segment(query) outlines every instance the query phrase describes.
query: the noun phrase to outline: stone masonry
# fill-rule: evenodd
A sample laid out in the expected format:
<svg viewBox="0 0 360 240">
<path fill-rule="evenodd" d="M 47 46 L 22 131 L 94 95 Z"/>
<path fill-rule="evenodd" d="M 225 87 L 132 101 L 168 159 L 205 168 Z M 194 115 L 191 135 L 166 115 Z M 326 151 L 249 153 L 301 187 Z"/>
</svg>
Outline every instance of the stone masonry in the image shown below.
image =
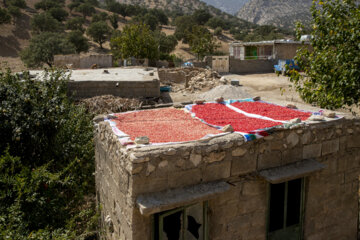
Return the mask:
<svg viewBox="0 0 360 240">
<path fill-rule="evenodd" d="M 327 167 L 322 170 L 305 177 L 305 190 L 306 194 L 303 230 L 304 239 L 311 240 L 325 239 L 330 240 L 348 239 L 353 240 L 357 239 L 358 223 L 358 198 L 360 167 L 360 120 L 344 119 L 337 121 L 314 124 L 294 129 L 276 131 L 271 135 L 255 141 L 245 142 L 242 136 L 235 133 L 205 141 L 200 141 L 175 145 L 151 146 L 127 150 L 123 147 L 106 122 L 101 122 L 97 125 L 95 134 L 96 154 L 96 176 L 97 200 L 101 207 L 101 239 L 152 240 L 152 226 L 153 216 L 142 215 L 136 203 L 140 195 L 165 191 L 171 189 L 179 189 L 197 184 L 223 180 L 231 185 L 231 190 L 208 200 L 208 219 L 209 239 L 214 240 L 267 240 L 268 184 L 258 173 L 262 170 L 286 165 L 308 159 L 315 159 Z"/>
</svg>

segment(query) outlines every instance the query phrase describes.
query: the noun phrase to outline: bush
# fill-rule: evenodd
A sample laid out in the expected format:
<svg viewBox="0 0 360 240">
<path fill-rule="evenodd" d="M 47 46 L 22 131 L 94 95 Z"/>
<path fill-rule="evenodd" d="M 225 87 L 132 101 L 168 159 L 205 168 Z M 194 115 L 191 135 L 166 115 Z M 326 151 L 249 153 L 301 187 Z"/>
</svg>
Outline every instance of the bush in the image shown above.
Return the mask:
<svg viewBox="0 0 360 240">
<path fill-rule="evenodd" d="M 222 28 L 221 27 L 217 27 L 214 31 L 214 35 L 219 36 L 223 35 L 222 34 Z"/>
<path fill-rule="evenodd" d="M 6 2 L 9 3 L 7 4 L 20 8 L 26 8 L 27 6 L 25 0 L 11 0 Z"/>
<path fill-rule="evenodd" d="M 94 194 L 94 180 L 92 174 L 94 170 L 94 153 L 92 139 L 92 129 L 91 116 L 86 113 L 84 108 L 75 106 L 67 97 L 67 84 L 68 78 L 61 72 L 50 72 L 40 81 L 32 79 L 29 74 L 25 73 L 20 77 L 8 71 L 0 73 L 0 97 L 2 101 L 0 109 L 0 239 L 70 239 L 86 229 L 86 224 L 80 229 L 75 229 L 73 221 L 87 223 L 94 214 L 94 208 L 88 208 L 92 213 L 86 215 L 81 221 L 72 217 L 79 214 L 79 205 L 84 203 L 84 195 Z"/>
<path fill-rule="evenodd" d="M 67 11 L 62 8 L 56 7 L 58 8 L 52 8 L 49 10 L 49 14 L 50 13 L 52 17 L 61 22 L 65 20 L 68 16 L 68 15 Z"/>
<path fill-rule="evenodd" d="M 105 21 L 107 20 L 109 16 L 108 15 L 106 12 L 100 12 L 102 13 L 94 14 L 92 16 L 92 20 L 93 24 L 94 22 Z"/>
</svg>

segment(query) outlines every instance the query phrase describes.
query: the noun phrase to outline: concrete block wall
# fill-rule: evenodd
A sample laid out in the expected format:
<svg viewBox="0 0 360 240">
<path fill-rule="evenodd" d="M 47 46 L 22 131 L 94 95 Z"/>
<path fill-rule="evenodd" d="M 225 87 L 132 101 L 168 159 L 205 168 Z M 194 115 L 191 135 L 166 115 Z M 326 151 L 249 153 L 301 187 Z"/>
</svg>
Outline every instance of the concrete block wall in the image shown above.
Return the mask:
<svg viewBox="0 0 360 240">
<path fill-rule="evenodd" d="M 260 73 L 267 73 L 274 72 L 274 65 L 278 62 L 274 60 L 241 60 L 230 57 L 229 64 L 229 68 L 230 73 L 239 74 Z"/>
<path fill-rule="evenodd" d="M 77 99 L 88 98 L 96 96 L 107 95 L 112 95 L 122 97 L 132 98 L 145 97 L 160 97 L 160 83 L 158 79 L 154 79 L 153 81 L 143 80 L 145 81 L 71 81 L 68 83 L 68 87 L 70 95 Z"/>
<path fill-rule="evenodd" d="M 152 146 L 125 151 L 114 138 L 110 144 L 105 138 L 97 137 L 98 146 L 106 145 L 100 154 L 97 146 L 97 167 L 103 169 L 98 164 L 110 155 L 117 156 L 111 160 L 116 163 L 120 161 L 123 165 L 107 162 L 109 166 L 122 169 L 125 173 L 125 180 L 117 180 L 120 184 L 97 184 L 99 198 L 103 205 L 102 221 L 104 226 L 108 212 L 113 212 L 108 219 L 114 222 L 114 231 L 110 237 L 109 229 L 105 228 L 107 239 L 114 239 L 114 235 L 121 239 L 151 239 L 152 228 L 151 217 L 142 216 L 135 203 L 137 196 L 146 193 L 158 192 L 218 180 L 225 180 L 233 186 L 230 191 L 209 201 L 209 239 L 242 239 L 255 240 L 266 239 L 267 193 L 268 182 L 258 177 L 259 170 L 286 165 L 305 159 L 312 158 L 326 165 L 326 169 L 306 177 L 306 193 L 304 235 L 304 239 L 357 239 L 358 207 L 358 178 L 360 174 L 360 120 L 340 120 L 332 122 L 315 124 L 302 128 L 279 131 L 265 138 L 245 143 L 240 135 L 234 134 L 212 139 L 206 142 L 196 142 L 177 145 L 159 146 Z M 111 130 L 102 122 L 97 129 L 97 136 L 112 136 Z M 101 172 L 97 170 L 97 183 L 116 175 L 109 172 Z M 115 224 L 119 213 L 126 213 L 127 222 L 120 221 Z M 121 189 L 122 181 L 126 182 L 126 194 L 115 194 Z M 116 235 L 120 232 L 125 228 L 128 234 Z M 113 197 L 118 204 L 112 204 Z"/>
</svg>

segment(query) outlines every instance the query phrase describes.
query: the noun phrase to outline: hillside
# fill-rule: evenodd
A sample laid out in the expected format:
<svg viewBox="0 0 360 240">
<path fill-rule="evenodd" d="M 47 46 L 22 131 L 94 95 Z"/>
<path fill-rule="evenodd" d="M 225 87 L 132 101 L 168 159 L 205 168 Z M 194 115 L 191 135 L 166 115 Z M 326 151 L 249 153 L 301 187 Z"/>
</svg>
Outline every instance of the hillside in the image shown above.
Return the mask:
<svg viewBox="0 0 360 240">
<path fill-rule="evenodd" d="M 273 25 L 278 27 L 293 28 L 296 21 L 307 22 L 311 17 L 309 9 L 312 3 L 312 0 L 249 0 L 240 10 L 236 16 L 247 21 L 261 25 Z"/>
<path fill-rule="evenodd" d="M 248 2 L 250 0 L 202 0 L 202 1 L 219 9 L 227 13 L 234 15 L 236 15 L 236 14 L 244 4 Z"/>
</svg>

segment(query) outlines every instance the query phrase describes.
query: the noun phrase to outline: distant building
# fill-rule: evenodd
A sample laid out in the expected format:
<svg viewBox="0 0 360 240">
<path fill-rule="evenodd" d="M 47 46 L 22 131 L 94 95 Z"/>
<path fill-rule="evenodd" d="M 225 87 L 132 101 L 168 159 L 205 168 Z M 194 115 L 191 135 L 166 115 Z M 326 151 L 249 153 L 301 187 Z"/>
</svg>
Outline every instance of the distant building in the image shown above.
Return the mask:
<svg viewBox="0 0 360 240">
<path fill-rule="evenodd" d="M 273 41 L 249 42 L 235 42 L 231 43 L 229 48 L 230 56 L 236 59 L 243 60 L 267 60 L 288 59 L 293 59 L 296 54 L 297 49 L 298 49 L 305 44 L 309 44 L 308 42 L 304 42 L 288 40 L 271 40 Z"/>
</svg>

